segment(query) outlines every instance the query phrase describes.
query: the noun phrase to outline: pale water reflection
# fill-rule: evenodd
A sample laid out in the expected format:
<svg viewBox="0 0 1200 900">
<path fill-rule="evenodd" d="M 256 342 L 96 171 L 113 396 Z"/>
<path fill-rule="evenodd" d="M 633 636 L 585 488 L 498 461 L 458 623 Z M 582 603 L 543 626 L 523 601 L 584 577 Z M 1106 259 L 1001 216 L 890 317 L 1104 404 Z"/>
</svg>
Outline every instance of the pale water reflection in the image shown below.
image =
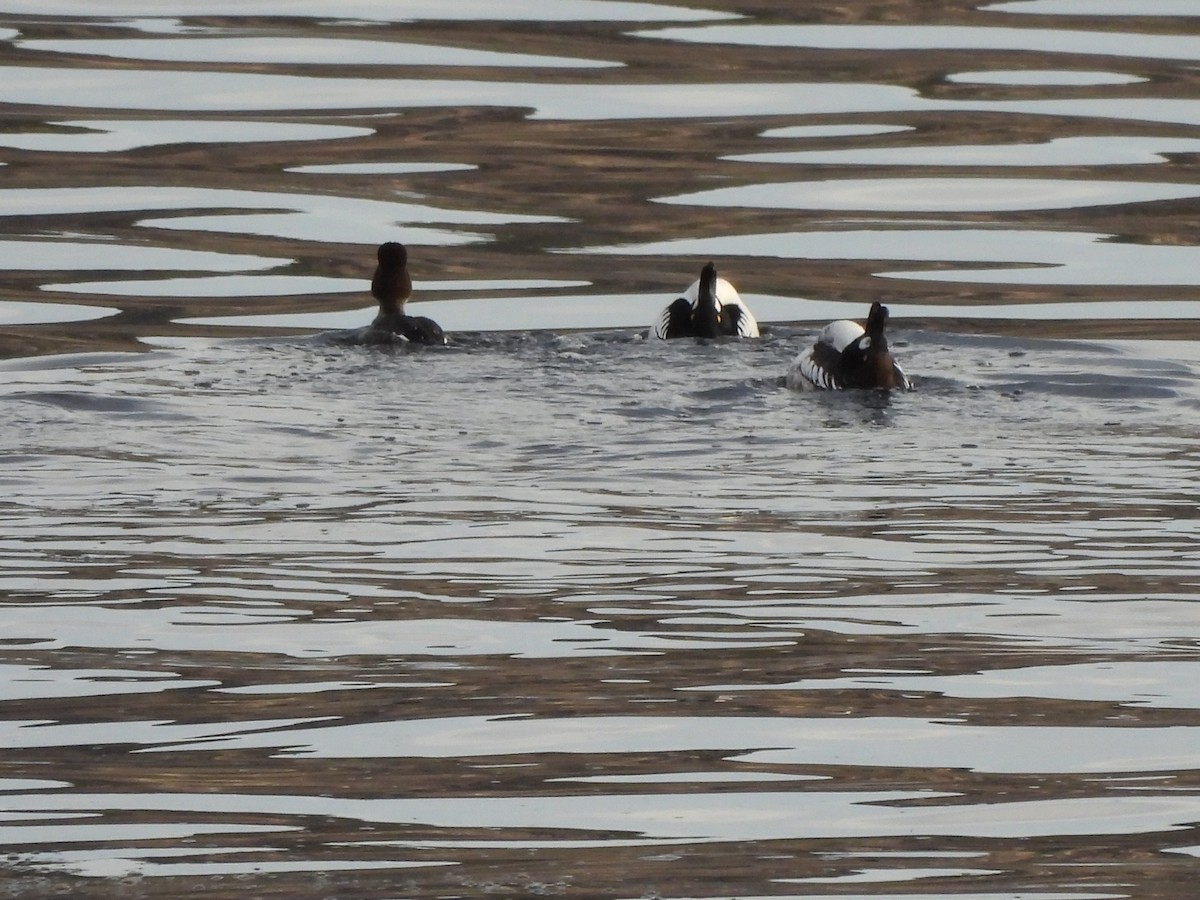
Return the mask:
<svg viewBox="0 0 1200 900">
<path fill-rule="evenodd" d="M 1191 900 L 1199 841 L 1197 423 L 1200 412 L 1197 37 L 1179 3 L 1046 0 L 914 11 L 904 3 L 794 9 L 582 0 L 347 0 L 114 0 L 0 0 L 3 272 L 0 379 L 0 889 L 14 896 L 259 897 L 902 898 Z M 917 389 L 893 394 L 789 392 L 783 372 L 829 318 L 861 318 L 875 299 L 891 308 L 890 342 Z M 767 325 L 759 341 L 647 342 L 645 326 L 712 259 Z M 434 316 L 451 333 L 448 347 L 359 346 L 377 244 L 409 245 L 417 313 Z"/>
<path fill-rule="evenodd" d="M 14 301 L 0 301 L 0 326 L 11 326 L 54 323 L 79 322 L 115 315 L 120 311 L 112 308 L 53 303 L 33 303 Z"/>
<path fill-rule="evenodd" d="M 1028 14 L 1078 16 L 1100 16 L 1191 17 L 1200 16 L 1200 10 L 1189 0 L 1089 0 L 1003 0 L 983 6 L 983 10 L 1019 14 Z"/>
<path fill-rule="evenodd" d="M 138 224 L 144 227 L 193 231 L 213 231 L 319 241 L 339 241 L 383 233 L 400 225 L 451 224 L 484 225 L 562 221 L 554 217 L 452 210 L 394 200 L 354 198 L 316 194 L 283 194 L 270 192 L 154 186 L 132 187 L 76 187 L 0 190 L 0 216 L 54 215 L 77 215 L 89 213 L 127 211 L 140 213 Z M 416 242 L 432 244 L 458 244 L 486 239 L 482 234 L 418 227 L 412 229 Z M 238 214 L 197 216 L 175 215 L 169 218 L 146 218 L 150 212 L 237 208 Z"/>
<path fill-rule="evenodd" d="M 602 68 L 622 65 L 606 61 L 470 50 L 458 48 L 394 42 L 375 42 L 364 40 L 241 38 L 202 37 L 198 38 L 106 40 L 78 41 L 50 41 L 24 40 L 15 42 L 17 46 L 28 50 L 164 62 L 238 63 L 298 65 L 413 66 L 552 68 Z"/>
<path fill-rule="evenodd" d="M 148 246 L 124 245 L 101 240 L 77 240 L 84 235 L 61 234 L 45 239 L 21 239 L 0 241 L 0 268 L 10 271 L 62 271 L 66 270 L 123 272 L 138 271 L 229 271 L 270 269 L 287 263 L 286 259 L 232 253 Z M 36 203 L 21 210 L 10 209 L 9 215 L 37 214 Z"/>
<path fill-rule="evenodd" d="M 924 146 L 830 150 L 788 151 L 749 154 L 727 157 L 739 161 L 805 165 L 874 166 L 936 166 L 1017 167 L 1085 165 L 1094 166 L 1163 164 L 1169 161 L 1169 154 L 1200 152 L 1200 140 L 1144 137 L 1096 136 L 1061 137 L 1039 144 Z M 992 183 L 1008 193 L 1011 179 Z M 1053 185 L 1047 187 L 1046 193 L 1058 192 Z M 947 190 L 951 189 L 960 182 L 950 181 Z M 919 183 L 912 186 L 920 191 L 924 186 Z"/>
<path fill-rule="evenodd" d="M 432 162 L 404 162 L 396 163 L 381 162 L 377 163 L 356 163 L 300 166 L 287 170 L 304 174 L 349 175 L 392 175 L 419 174 L 441 172 L 467 171 L 477 169 L 476 165 Z"/>
<path fill-rule="evenodd" d="M 787 25 L 721 24 L 637 32 L 638 36 L 710 44 L 743 44 L 759 47 L 779 46 L 805 48 L 889 51 L 939 50 L 1006 51 L 1191 60 L 1200 56 L 1200 35 L 1023 28 L 922 25 Z"/>
<path fill-rule="evenodd" d="M 169 16 L 267 16 L 280 15 L 328 20 L 344 19 L 371 22 L 406 22 L 415 20 L 516 21 L 552 22 L 639 21 L 698 21 L 708 19 L 737 18 L 735 14 L 619 0 L 513 0 L 500 6 L 486 0 L 461 0 L 452 5 L 434 0 L 404 0 L 398 3 L 387 0 L 343 0 L 333 7 L 323 0 L 183 0 L 172 4 Z M 103 22 L 122 17 L 163 16 L 163 8 L 157 0 L 114 0 L 106 5 L 100 16 L 91 0 L 1 0 L 0 13 L 6 14 L 96 18 Z"/>
<path fill-rule="evenodd" d="M 1096 665 L 1033 667 L 944 677 L 923 673 L 861 672 L 841 679 L 811 680 L 778 685 L 718 685 L 695 689 L 723 692 L 742 690 L 837 690 L 928 691 L 956 697 L 1011 697 L 1118 702 L 1124 705 L 1187 709 L 1200 708 L 1200 679 L 1180 676 L 1189 665 L 1177 662 L 1120 661 Z"/>
<path fill-rule="evenodd" d="M 1200 248 L 1188 245 L 1145 245 L 1121 242 L 1113 235 L 1058 231 L 1035 231 L 937 227 L 936 223 L 922 223 L 926 227 L 766 233 L 679 239 L 645 244 L 588 248 L 588 254 L 664 256 L 675 255 L 748 258 L 775 257 L 791 260 L 855 260 L 942 263 L 938 266 L 909 267 L 901 271 L 879 266 L 877 275 L 897 279 L 1029 285 L 1162 286 L 1200 284 Z M 1132 304 L 1127 299 L 1109 302 L 1089 300 L 1072 307 L 1042 303 L 1019 308 L 1004 304 L 956 308 L 943 303 L 932 309 L 920 303 L 921 315 L 946 315 L 1029 319 L 1052 318 L 1067 312 L 1076 317 L 1085 309 L 1100 317 L 1154 317 L 1155 302 Z M 1194 300 L 1183 300 L 1172 306 L 1169 317 L 1192 317 L 1200 307 Z M 861 310 L 824 308 L 821 315 L 861 317 Z M 797 269 L 793 278 L 800 287 L 811 276 L 803 269 Z M 971 268 L 954 268 L 953 263 L 971 263 Z"/>
<path fill-rule="evenodd" d="M 1008 70 L 1006 71 L 979 71 L 955 73 L 947 76 L 948 81 L 956 83 L 1033 86 L 1078 86 L 1135 84 L 1149 80 L 1140 76 L 1122 73 L 1055 70 Z"/>
<path fill-rule="evenodd" d="M 909 178 L 842 179 L 823 181 L 780 182 L 709 190 L 688 194 L 657 198 L 658 202 L 690 205 L 868 212 L 877 211 L 913 212 L 917 213 L 1045 210 L 1200 198 L 1200 186 L 1189 184 L 1022 178 Z"/>
<path fill-rule="evenodd" d="M 367 136 L 373 133 L 370 128 L 319 124 L 192 119 L 100 120 L 94 119 L 47 122 L 55 130 L 24 133 L 0 133 L 0 147 L 22 150 L 70 153 L 105 153 L 129 151 L 138 148 L 190 143 L 239 143 L 336 140 Z"/>
<path fill-rule="evenodd" d="M 42 285 L 44 291 L 137 297 L 188 297 L 235 298 L 306 295 L 311 294 L 362 293 L 363 279 L 289 275 L 230 275 L 122 281 L 84 282 Z M 318 313 L 239 318 L 232 324 L 263 325 L 326 329 L 355 327 L 371 320 L 376 310 L 368 307 L 337 313 Z M 529 291 L 587 286 L 586 282 L 561 281 L 542 279 L 513 279 L 497 281 L 416 281 L 413 288 L 422 294 L 428 292 Z M 463 317 L 457 327 L 477 326 L 486 319 L 488 307 L 460 299 L 456 304 L 470 305 L 481 317 Z M 496 326 L 502 330 L 510 330 L 513 326 L 502 321 L 502 313 L 497 309 Z M 536 322 L 528 322 L 518 327 L 537 327 Z M 421 309 L 433 309 L 422 302 Z"/>
</svg>

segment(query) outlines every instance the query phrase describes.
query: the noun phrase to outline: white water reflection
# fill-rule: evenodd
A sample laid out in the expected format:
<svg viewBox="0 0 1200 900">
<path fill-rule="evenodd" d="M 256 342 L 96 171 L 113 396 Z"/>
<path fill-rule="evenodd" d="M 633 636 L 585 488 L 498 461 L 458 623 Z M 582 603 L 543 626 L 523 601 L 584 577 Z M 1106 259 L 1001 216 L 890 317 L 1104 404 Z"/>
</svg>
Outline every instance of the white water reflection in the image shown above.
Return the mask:
<svg viewBox="0 0 1200 900">
<path fill-rule="evenodd" d="M 1089 86 L 1134 84 L 1148 81 L 1144 77 L 1122 73 L 1087 71 L 1051 70 L 992 70 L 955 73 L 947 76 L 947 80 L 955 83 L 1026 86 Z"/>
<path fill-rule="evenodd" d="M 366 293 L 368 285 L 366 278 L 370 273 L 369 252 L 364 251 L 363 258 L 364 278 L 340 278 L 316 276 L 274 275 L 233 275 L 185 278 L 126 280 L 109 280 L 96 282 L 56 283 L 43 285 L 42 290 L 54 292 L 133 297 L 190 297 L 227 298 L 294 296 L 361 292 Z"/>
<path fill-rule="evenodd" d="M 140 610 L 135 614 L 102 606 L 74 607 L 38 607 L 35 613 L 8 606 L 0 611 L 0 619 L 10 640 L 18 636 L 43 650 L 73 646 L 177 651 L 280 654 L 297 658 L 330 658 L 359 655 L 420 655 L 452 658 L 494 654 L 517 658 L 560 658 L 685 649 L 747 648 L 789 643 L 787 632 L 768 634 L 762 632 L 690 637 L 616 632 L 593 620 L 571 621 L 504 622 L 469 618 L 428 618 L 416 620 L 308 621 L 309 614 L 274 606 L 257 609 L 212 606 L 198 607 L 178 605 L 158 610 Z M 0 583 L 10 590 L 22 588 L 20 579 L 0 578 Z M 240 591 L 226 587 L 227 595 L 269 594 L 273 591 Z"/>
<path fill-rule="evenodd" d="M 1120 182 L 1089 179 L 979 178 L 908 178 L 846 179 L 758 184 L 707 190 L 688 194 L 657 198 L 657 202 L 704 206 L 810 210 L 924 212 L 1005 211 L 1060 209 L 1185 199 L 1200 197 L 1200 185 L 1141 182 Z"/>
<path fill-rule="evenodd" d="M 148 672 L 115 669 L 88 670 L 54 669 L 47 666 L 10 665 L 0 665 L 0 701 L 78 697 L 119 696 L 123 695 L 219 686 L 221 682 L 210 680 L 187 679 L 176 673 L 162 671 Z"/>
<path fill-rule="evenodd" d="M 363 278 L 284 275 L 238 275 L 120 281 L 80 282 L 42 285 L 44 291 L 101 295 L 153 297 L 223 297 L 234 298 L 292 296 L 359 292 L 367 295 L 372 268 L 369 251 L 363 254 Z M 492 290 L 528 290 L 586 286 L 586 282 L 537 279 L 513 279 L 480 281 L 414 281 L 414 289 L 417 293 Z M 316 321 L 318 328 L 351 328 L 372 318 L 377 310 L 373 306 L 350 311 L 297 314 L 301 323 Z M 273 317 L 246 317 L 246 325 L 265 324 L 264 320 L 278 319 L 290 320 L 288 315 Z M 283 321 L 283 327 L 294 327 Z M 295 327 L 310 327 L 307 323 Z"/>
<path fill-rule="evenodd" d="M 111 57 L 122 59 L 169 62 L 236 63 L 286 65 L 425 66 L 452 67 L 467 66 L 537 68 L 598 68 L 619 67 L 621 63 L 565 57 L 487 51 L 453 47 L 396 42 L 346 39 L 249 37 L 227 38 L 204 37 L 200 38 L 176 38 L 168 41 L 144 39 L 70 40 L 25 40 L 17 42 L 18 47 L 35 51 Z"/>
<path fill-rule="evenodd" d="M 140 246 L 103 241 L 53 240 L 0 240 L 0 270 L 19 271 L 43 271 L 84 270 L 105 271 L 236 271 L 269 269 L 292 262 L 287 259 L 193 250 Z M 8 200 L 16 200 L 7 215 L 34 214 L 38 201 L 32 198 L 29 206 L 22 205 L 27 198 L 15 198 L 10 194 Z M 66 188 L 59 199 L 75 195 L 75 191 Z M 119 189 L 114 189 L 113 194 L 120 193 Z"/>
<path fill-rule="evenodd" d="M 1193 0 L 1005 0 L 982 6 L 982 10 L 1021 14 L 1063 15 L 1072 16 L 1162 17 L 1191 17 L 1200 16 L 1200 9 Z"/>
<path fill-rule="evenodd" d="M 696 21 L 736 17 L 731 14 L 650 3 L 615 0 L 514 0 L 498 5 L 490 0 L 456 0 L 452 5 L 439 0 L 342 0 L 333 8 L 327 0 L 176 0 L 170 5 L 169 16 L 280 16 L 331 19 L 354 19 L 380 22 L 484 20 L 519 21 Z M 91 19 L 99 14 L 106 20 L 116 17 L 162 17 L 164 12 L 160 0 L 109 0 L 100 12 L 92 0 L 0 0 L 0 13 Z"/>
<path fill-rule="evenodd" d="M 1048 29 L 932 25 L 781 25 L 724 24 L 676 27 L 633 32 L 637 37 L 710 44 L 876 51 L 941 50 L 1014 51 L 1051 54 L 1077 54 L 1190 61 L 1200 58 L 1200 36 L 1190 35 Z"/>
<path fill-rule="evenodd" d="M 712 685 L 692 690 L 718 692 L 788 690 L 842 690 L 891 691 L 907 693 L 927 691 L 960 698 L 1005 698 L 1018 697 L 1108 703 L 1160 709 L 1200 709 L 1200 663 L 1182 659 L 1175 661 L 1112 661 L 1103 663 L 1030 667 L 945 676 L 915 673 L 871 673 L 849 674 L 844 678 L 811 679 L 774 685 L 736 684 Z"/>
<path fill-rule="evenodd" d="M 887 601 L 877 596 L 824 601 L 816 597 L 807 601 L 736 605 L 694 602 L 690 614 L 671 615 L 658 610 L 663 622 L 693 629 L 738 623 L 768 629 L 774 634 L 787 629 L 849 635 L 984 634 L 1007 645 L 1072 651 L 1158 652 L 1169 649 L 1174 641 L 1187 641 L 1190 606 L 1159 597 L 1094 596 L 1089 592 L 1074 600 L 1058 595 L 1009 595 L 1001 602 L 983 596 L 944 594 L 935 600 L 919 593 Z M 1068 545 L 1065 541 L 1050 553 L 1047 547 L 1025 546 L 1022 551 L 996 551 L 996 541 L 987 541 L 981 529 L 972 543 L 962 544 L 958 565 L 967 566 L 972 553 L 980 557 L 979 573 L 1019 568 L 1023 571 L 1053 571 L 1061 576 L 1103 569 L 1103 554 L 1087 549 L 1090 542 L 1103 547 L 1102 535 Z M 1138 567 L 1146 575 L 1173 575 L 1184 579 L 1196 571 L 1196 561 L 1186 552 L 1187 538 L 1178 538 L 1147 550 Z M 1139 642 L 1126 617 L 1141 613 L 1140 629 L 1153 628 L 1156 636 Z M 834 563 L 848 548 L 838 547 L 839 554 L 807 568 L 814 573 L 826 567 L 826 577 L 834 577 Z M 607 616 L 645 615 L 641 609 L 598 608 Z M 1163 564 L 1177 553 L 1185 557 L 1177 567 Z M 972 499 L 961 498 L 956 501 L 962 507 L 976 506 Z M 1044 554 L 1040 562 L 1029 557 L 1040 549 Z"/>
<path fill-rule="evenodd" d="M 135 70 L 21 67 L 0 67 L 0 103 L 157 111 L 222 111 L 384 109 L 477 106 L 532 110 L 529 118 L 573 121 L 773 115 L 810 115 L 960 110 L 1048 116 L 1094 117 L 1194 125 L 1200 124 L 1200 100 L 1133 97 L 980 101 L 930 100 L 909 88 L 887 85 L 842 83 L 832 92 L 826 84 L 799 83 L 641 84 L 597 83 L 574 84 L 406 79 L 322 78 L 287 75 L 216 72 L 159 71 L 151 81 Z"/>
<path fill-rule="evenodd" d="M 889 869 L 884 868 L 863 868 L 850 875 L 829 877 L 780 879 L 781 884 L 887 884 L 931 878 L 972 877 L 1004 874 L 1003 870 L 962 868 Z"/>
<path fill-rule="evenodd" d="M 627 836 L 669 841 L 726 842 L 926 835 L 1023 839 L 1044 836 L 1141 834 L 1180 829 L 1200 815 L 1200 802 L 1194 798 L 1129 796 L 998 802 L 961 802 L 946 806 L 915 804 L 948 796 L 934 791 L 875 791 L 736 792 L 648 795 L 528 796 L 519 804 L 506 797 L 353 798 L 332 796 L 270 795 L 205 793 L 0 795 L 0 810 L 60 812 L 65 817 L 102 811 L 154 812 L 190 817 L 200 814 L 211 816 L 293 818 L 330 817 L 375 824 L 421 825 L 472 834 L 512 830 L 561 833 L 568 840 L 589 833 L 609 833 L 620 842 Z M 69 843 L 100 839 L 111 828 L 115 841 L 132 839 L 118 826 L 53 824 L 0 828 L 0 843 Z M 184 835 L 200 827 L 169 822 L 142 827 L 150 838 L 159 830 Z M 549 834 L 541 846 L 555 846 L 557 835 Z M 247 833 L 269 827 L 246 825 Z"/>
<path fill-rule="evenodd" d="M 157 16 L 153 18 L 121 18 L 92 20 L 91 24 L 101 27 L 121 29 L 130 29 L 147 34 L 164 35 L 199 34 L 218 34 L 225 33 L 224 29 L 195 24 L 189 24 L 177 18 Z"/>
<path fill-rule="evenodd" d="M 250 721 L 198 724 L 152 721 L 93 722 L 74 724 L 63 724 L 46 720 L 32 720 L 10 719 L 0 722 L 0 735 L 9 749 L 87 746 L 93 737 L 99 744 L 140 746 L 147 748 L 189 740 L 198 741 L 223 738 L 247 730 L 294 727 L 324 720 L 329 717 L 312 717 L 305 719 L 262 719 Z"/>
<path fill-rule="evenodd" d="M 321 682 L 265 684 L 256 684 L 239 687 L 216 687 L 214 692 L 226 694 L 254 696 L 293 695 L 301 695 L 377 689 L 381 688 L 410 690 L 453 687 L 453 682 L 424 682 L 408 681 L 388 683 L 376 683 L 341 681 L 337 682 Z"/>
<path fill-rule="evenodd" d="M 763 138 L 822 138 L 868 136 L 884 134 L 908 132 L 915 130 L 911 125 L 836 124 L 834 125 L 812 125 L 790 126 L 768 129 L 760 133 Z"/>
<path fill-rule="evenodd" d="M 214 824 L 192 823 L 131 824 L 113 823 L 86 825 L 69 824 L 0 826 L 0 843 L 19 847 L 45 843 L 67 845 L 75 843 L 109 842 L 129 846 L 148 841 L 176 841 L 190 842 L 208 835 L 236 834 L 243 835 L 270 834 L 295 830 L 299 826 L 258 825 L 232 822 Z M 77 813 L 74 818 L 93 818 L 99 811 Z M 73 816 L 60 814 L 59 819 L 68 820 Z M 21 812 L 21 818 L 38 818 Z M 45 859 L 34 855 L 33 860 Z M 72 867 L 68 864 L 65 868 L 69 871 Z"/>
<path fill-rule="evenodd" d="M 320 877 L 336 873 L 370 870 L 414 869 L 457 865 L 447 861 L 418 861 L 384 860 L 361 861 L 322 859 L 266 860 L 253 854 L 269 852 L 265 848 L 209 847 L 190 849 L 177 849 L 75 850 L 21 854 L 20 863 L 36 870 L 64 871 L 78 877 L 100 879 L 205 877 L 210 878 L 235 877 L 248 878 L 253 876 L 311 872 Z M 181 862 L 191 856 L 205 856 L 204 860 Z M 237 856 L 237 860 L 224 860 L 222 856 Z"/>
<path fill-rule="evenodd" d="M 50 303 L 36 303 L 4 300 L 0 302 L 0 325 L 11 326 L 90 321 L 119 314 L 120 310 L 106 307 Z"/>
<path fill-rule="evenodd" d="M 428 79 L 349 78 L 201 71 L 158 70 L 150 80 L 139 70 L 0 66 L 0 103 L 160 111 L 224 111 L 385 109 L 475 106 L 533 109 L 533 118 L 562 119 L 692 118 L 725 115 L 766 115 L 792 113 L 842 113 L 911 109 L 917 101 L 915 91 L 895 86 L 841 84 L 835 93 L 823 84 L 625 84 L 612 82 L 576 84 Z"/>
<path fill-rule="evenodd" d="M 805 165 L 877 166 L 961 166 L 984 167 L 1093 166 L 1161 164 L 1169 161 L 1165 154 L 1184 153 L 1200 153 L 1200 139 L 1110 135 L 1060 137 L 1038 144 L 1015 144 L 879 147 L 830 150 L 786 151 L 733 155 L 724 158 L 736 161 Z M 960 187 L 962 182 L 952 181 L 947 184 L 947 192 Z M 923 194 L 927 188 L 925 182 L 914 186 L 914 191 Z M 1008 181 L 999 182 L 1007 189 Z"/>
<path fill-rule="evenodd" d="M 431 162 L 377 162 L 375 163 L 355 163 L 308 165 L 289 168 L 285 171 L 303 174 L 348 175 L 391 175 L 422 174 L 457 171 L 469 171 L 478 169 L 477 165 L 467 164 Z"/>
<path fill-rule="evenodd" d="M 768 233 L 683 239 L 569 251 L 579 253 L 693 257 L 700 258 L 773 257 L 804 260 L 867 260 L 974 264 L 971 268 L 927 270 L 911 269 L 876 273 L 894 278 L 985 283 L 1162 286 L 1200 284 L 1200 247 L 1127 243 L 1114 240 L 1115 236 L 1083 232 L 997 229 L 892 228 Z M 1019 306 L 1021 316 L 1054 318 L 1084 310 L 1080 303 Z M 1112 317 L 1137 316 L 1135 304 L 1088 304 L 1089 313 Z M 1176 314 L 1200 306 L 1190 301 L 1167 304 Z M 988 315 L 984 306 L 958 308 L 959 315 Z M 797 270 L 797 287 L 804 285 L 804 270 Z M 727 263 L 724 268 L 736 275 L 738 263 Z M 936 314 L 935 308 L 923 308 L 921 315 Z M 1048 316 L 1042 312 L 1052 307 L 1058 311 Z"/>
<path fill-rule="evenodd" d="M 87 120 L 48 121 L 51 126 L 75 130 L 68 132 L 0 132 L 0 147 L 35 151 L 93 153 L 119 152 L 146 147 L 185 143 L 201 143 L 205 144 L 344 140 L 374 134 L 372 129 L 354 126 L 307 123 L 225 120 L 182 119 L 128 120 Z"/>
<path fill-rule="evenodd" d="M 530 754 L 660 754 L 704 751 L 729 754 L 729 759 L 755 765 L 951 768 L 965 771 L 1009 774 L 1163 772 L 1194 768 L 1197 763 L 1196 744 L 1200 729 L 1194 727 L 982 726 L 898 717 L 821 718 L 690 716 L 681 713 L 665 716 L 447 718 L 322 725 L 256 732 L 245 729 L 229 737 L 212 737 L 199 742 L 170 744 L 171 726 L 159 726 L 163 738 L 145 752 L 167 752 L 268 749 L 283 757 L 348 758 L 450 758 L 460 756 L 466 746 L 478 757 Z M 47 741 L 55 729 L 73 727 L 46 725 Z"/>
<path fill-rule="evenodd" d="M 414 203 L 319 194 L 280 193 L 239 190 L 157 186 L 0 189 L 0 216 L 41 215 L 67 215 L 92 212 L 132 211 L 143 215 L 139 225 L 167 229 L 262 235 L 312 241 L 377 245 L 380 234 L 396 234 L 406 243 L 451 246 L 488 240 L 488 235 L 462 231 L 416 227 L 425 223 L 483 225 L 563 221 L 556 217 L 444 209 Z M 208 209 L 245 211 L 233 214 L 147 218 L 153 211 Z"/>
</svg>

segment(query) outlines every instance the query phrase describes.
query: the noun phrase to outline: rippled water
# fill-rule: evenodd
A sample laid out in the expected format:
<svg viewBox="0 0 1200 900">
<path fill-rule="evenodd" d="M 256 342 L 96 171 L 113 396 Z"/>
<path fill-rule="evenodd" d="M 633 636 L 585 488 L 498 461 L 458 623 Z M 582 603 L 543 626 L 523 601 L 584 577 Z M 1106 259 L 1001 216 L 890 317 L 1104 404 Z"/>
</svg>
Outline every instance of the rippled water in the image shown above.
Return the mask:
<svg viewBox="0 0 1200 900">
<path fill-rule="evenodd" d="M 234 897 L 959 898 L 994 900 L 1191 897 L 1200 849 L 1200 565 L 1195 504 L 1200 485 L 1200 260 L 1195 233 L 1200 113 L 1198 10 L 1182 1 L 1025 0 L 931 11 L 900 2 L 805 9 L 566 0 L 483 2 L 107 2 L 1 0 L 0 239 L 7 290 L 0 302 L 0 522 L 0 892 L 10 896 Z M 908 393 L 795 393 L 782 383 L 789 362 L 830 317 L 861 317 L 875 298 L 892 307 L 894 348 L 917 388 Z M 710 258 L 742 291 L 768 333 L 742 343 L 646 342 L 643 328 Z M 376 243 L 409 243 L 420 311 L 453 333 L 448 348 L 362 347 L 350 338 L 374 313 L 367 289 Z"/>
</svg>

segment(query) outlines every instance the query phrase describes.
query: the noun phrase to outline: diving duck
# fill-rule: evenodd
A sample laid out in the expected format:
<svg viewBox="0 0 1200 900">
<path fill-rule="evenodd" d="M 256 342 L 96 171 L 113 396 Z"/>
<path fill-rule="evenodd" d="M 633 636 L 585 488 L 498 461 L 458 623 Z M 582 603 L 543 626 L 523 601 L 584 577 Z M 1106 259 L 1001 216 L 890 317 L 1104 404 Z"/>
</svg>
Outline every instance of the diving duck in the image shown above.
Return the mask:
<svg viewBox="0 0 1200 900">
<path fill-rule="evenodd" d="M 889 315 L 888 308 L 876 301 L 871 306 L 865 327 L 849 320 L 834 321 L 823 328 L 813 346 L 798 354 L 786 377 L 787 386 L 796 389 L 850 389 L 854 388 L 881 389 L 910 389 L 911 383 L 891 354 L 885 332 L 885 326 Z"/>
<path fill-rule="evenodd" d="M 691 284 L 684 293 L 665 308 L 651 326 L 650 333 L 657 339 L 669 339 L 681 337 L 714 338 L 721 336 L 758 337 L 760 333 L 757 322 L 730 282 L 717 276 L 717 270 L 710 261 L 703 269 L 699 279 Z"/>
<path fill-rule="evenodd" d="M 380 245 L 377 252 L 378 263 L 371 282 L 371 293 L 380 304 L 380 311 L 372 323 L 372 329 L 400 336 L 413 343 L 441 345 L 446 343 L 444 332 L 436 322 L 426 317 L 406 315 L 405 305 L 412 293 L 412 283 L 407 267 L 407 251 L 403 244 L 396 242 L 387 242 Z"/>
</svg>

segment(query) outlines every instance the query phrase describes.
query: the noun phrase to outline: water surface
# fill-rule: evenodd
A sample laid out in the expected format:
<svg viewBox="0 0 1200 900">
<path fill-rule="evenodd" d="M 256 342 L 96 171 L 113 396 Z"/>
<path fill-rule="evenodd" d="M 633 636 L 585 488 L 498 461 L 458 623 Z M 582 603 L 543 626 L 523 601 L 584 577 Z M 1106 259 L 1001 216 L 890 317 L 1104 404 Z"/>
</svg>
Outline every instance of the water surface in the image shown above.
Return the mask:
<svg viewBox="0 0 1200 900">
<path fill-rule="evenodd" d="M 899 3 L 763 13 L 758 6 L 569 0 L 483 2 L 112 2 L 1 0 L 0 227 L 6 290 L 0 301 L 0 522 L 0 876 L 12 896 L 235 897 L 941 898 L 1059 900 L 1191 898 L 1200 850 L 1198 453 L 1200 329 L 1196 217 L 1200 108 L 1194 11 L 1186 4 L 1036 0 L 918 11 Z M 892 308 L 892 346 L 917 388 L 908 393 L 800 393 L 783 386 L 789 363 L 830 318 L 861 318 L 875 299 Z M 644 328 L 711 258 L 767 326 L 758 342 L 649 342 Z M 409 245 L 419 311 L 452 332 L 447 348 L 360 345 L 377 243 Z"/>
</svg>

